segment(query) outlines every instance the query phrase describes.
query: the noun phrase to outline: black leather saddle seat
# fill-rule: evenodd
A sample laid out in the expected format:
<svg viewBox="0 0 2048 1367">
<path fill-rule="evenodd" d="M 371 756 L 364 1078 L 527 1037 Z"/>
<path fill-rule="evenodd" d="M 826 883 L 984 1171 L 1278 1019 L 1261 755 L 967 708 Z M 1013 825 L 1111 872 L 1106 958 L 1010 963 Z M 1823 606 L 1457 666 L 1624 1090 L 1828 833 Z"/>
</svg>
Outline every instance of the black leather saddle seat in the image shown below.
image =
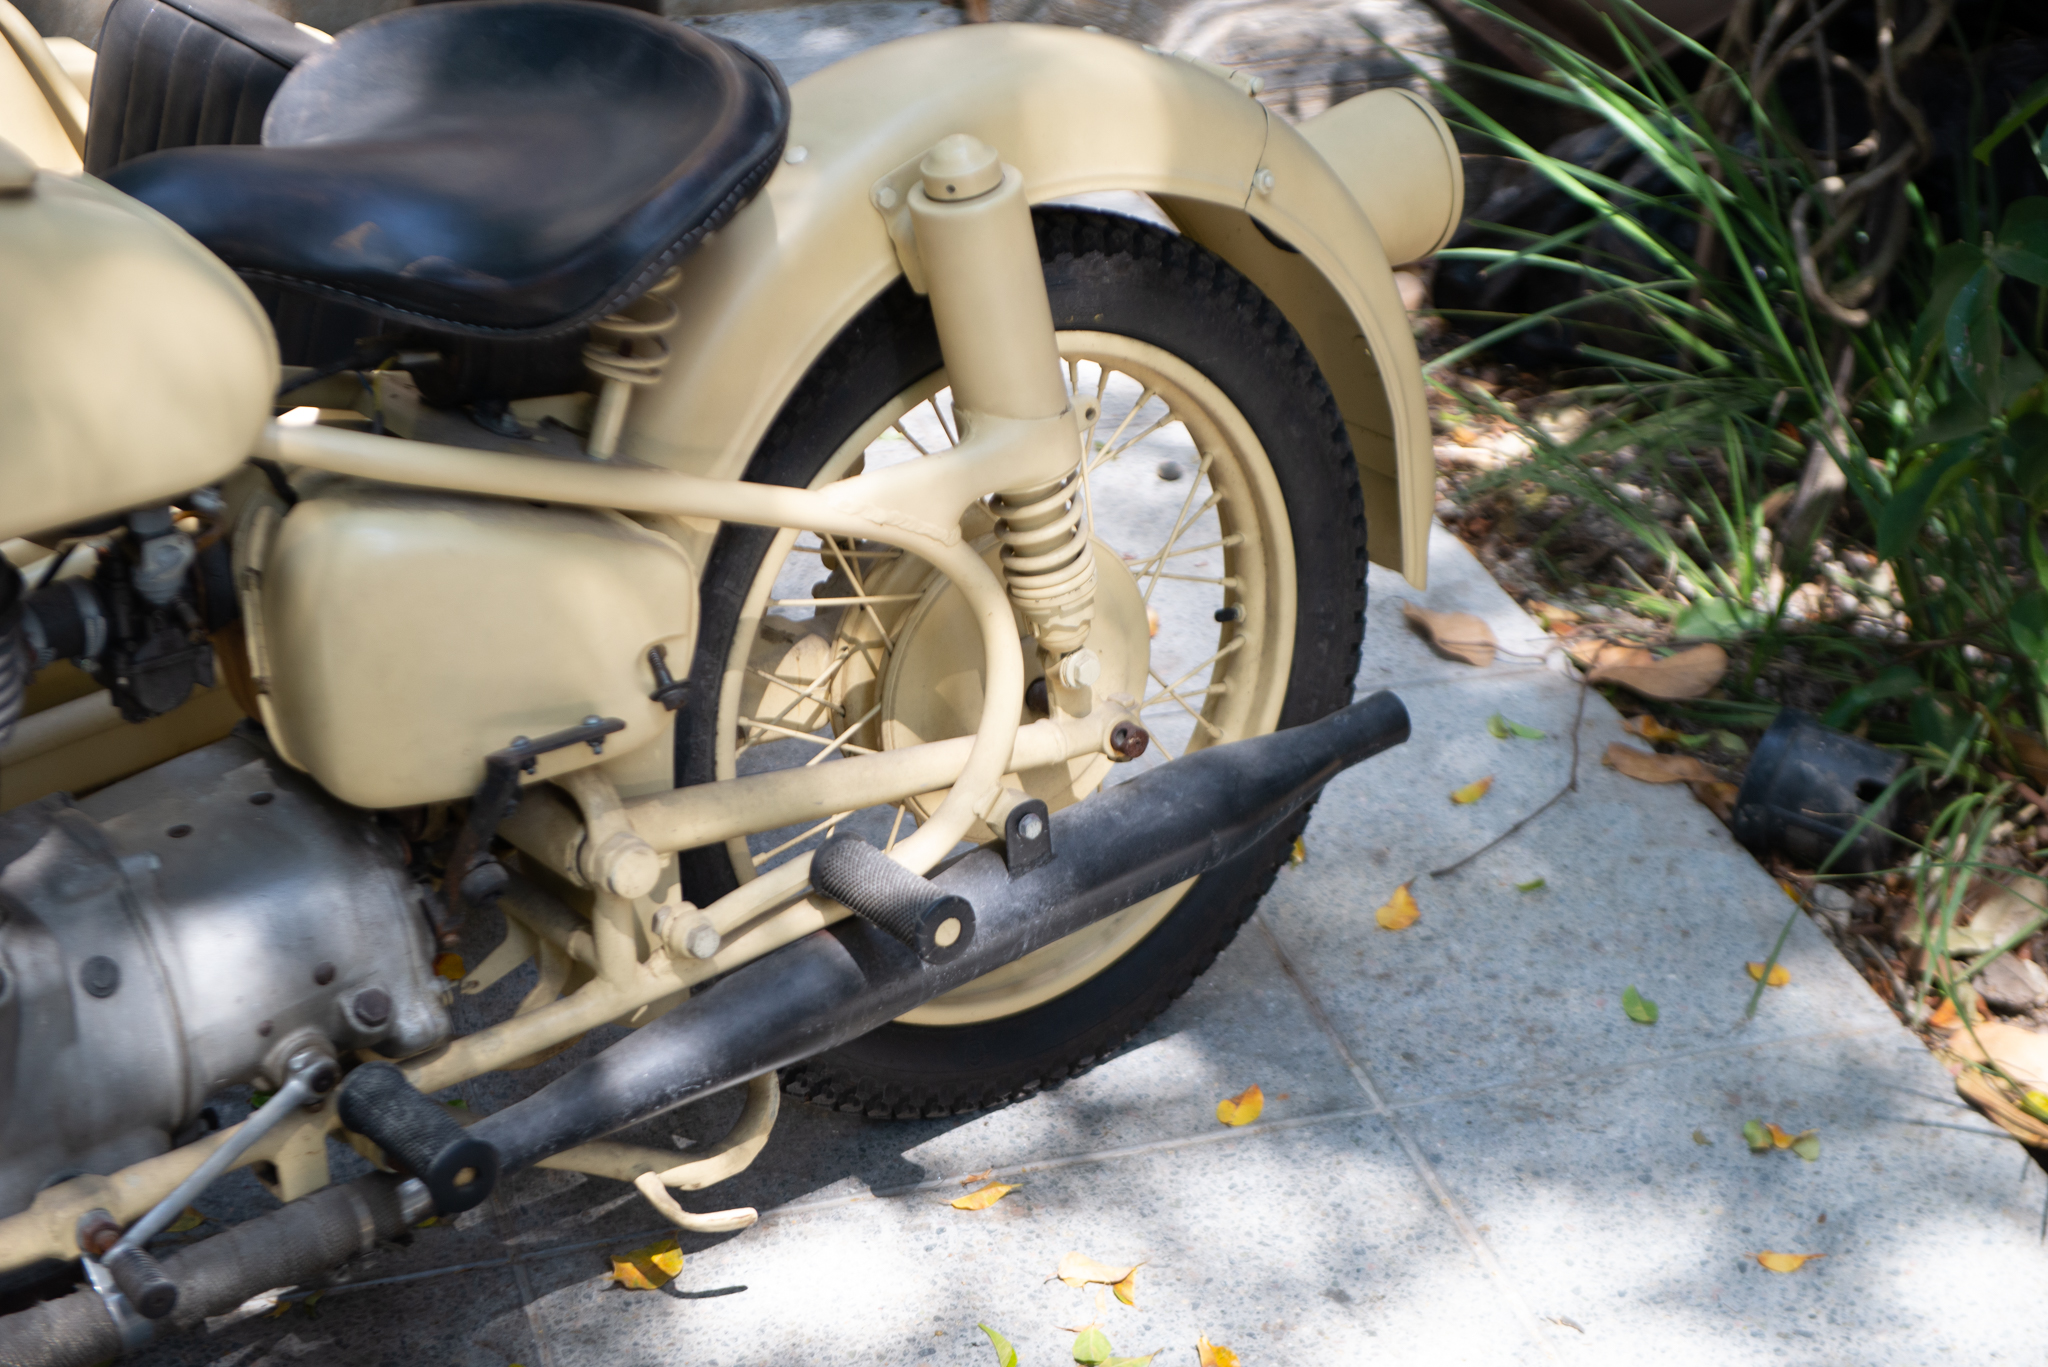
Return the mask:
<svg viewBox="0 0 2048 1367">
<path fill-rule="evenodd" d="M 244 276 L 335 298 L 393 318 L 468 335 L 540 338 L 569 331 L 634 299 L 747 202 L 773 169 L 785 142 L 789 96 L 773 68 L 743 48 L 639 11 L 572 0 L 457 0 L 389 14 L 354 27 L 294 67 L 267 108 L 260 146 L 186 147 L 146 154 L 109 171 L 108 182 L 168 215 Z"/>
</svg>

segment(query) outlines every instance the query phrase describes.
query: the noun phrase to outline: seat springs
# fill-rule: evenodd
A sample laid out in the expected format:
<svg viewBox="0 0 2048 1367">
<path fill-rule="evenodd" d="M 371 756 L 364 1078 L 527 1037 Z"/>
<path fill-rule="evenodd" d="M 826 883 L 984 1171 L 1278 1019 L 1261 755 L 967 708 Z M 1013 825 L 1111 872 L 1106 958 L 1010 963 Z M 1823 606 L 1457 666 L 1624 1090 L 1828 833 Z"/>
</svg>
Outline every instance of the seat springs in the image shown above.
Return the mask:
<svg viewBox="0 0 2048 1367">
<path fill-rule="evenodd" d="M 995 495 L 989 501 L 995 515 L 1005 581 L 1013 602 L 1034 626 L 1040 649 L 1056 657 L 1078 648 L 1087 639 L 1096 584 L 1096 570 L 1091 542 L 1085 529 L 1078 470 L 1050 484 L 1028 490 Z"/>
<path fill-rule="evenodd" d="M 593 457 L 608 458 L 615 451 L 631 389 L 652 385 L 661 378 L 672 355 L 665 333 L 678 321 L 680 309 L 668 296 L 681 280 L 680 267 L 669 270 L 658 282 L 622 310 L 597 319 L 591 325 L 591 339 L 582 350 L 583 363 L 603 382 L 587 448 Z"/>
</svg>

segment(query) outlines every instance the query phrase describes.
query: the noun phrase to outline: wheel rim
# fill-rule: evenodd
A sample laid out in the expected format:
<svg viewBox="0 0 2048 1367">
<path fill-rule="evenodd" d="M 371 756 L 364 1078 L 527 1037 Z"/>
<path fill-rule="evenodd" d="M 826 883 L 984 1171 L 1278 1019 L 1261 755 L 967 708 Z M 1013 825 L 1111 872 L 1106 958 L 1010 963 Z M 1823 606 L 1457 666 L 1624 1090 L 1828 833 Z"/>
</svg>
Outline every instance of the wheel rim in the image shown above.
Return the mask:
<svg viewBox="0 0 2048 1367">
<path fill-rule="evenodd" d="M 1159 622 L 1151 641 L 1123 643 L 1144 668 L 1138 712 L 1155 739 L 1146 757 L 1121 767 L 1086 761 L 1016 779 L 1055 809 L 1191 750 L 1271 731 L 1284 704 L 1295 630 L 1295 558 L 1283 496 L 1262 446 L 1235 404 L 1193 366 L 1159 347 L 1114 333 L 1062 332 L 1058 341 L 1074 403 L 1084 414 L 1087 473 L 1082 486 L 1106 599 L 1091 646 L 1103 636 L 1106 617 L 1130 626 L 1127 578 Z M 933 736 L 928 725 L 906 727 L 890 709 L 935 691 L 935 682 L 891 672 L 891 663 L 923 660 L 937 636 L 917 634 L 950 590 L 928 567 L 885 549 L 787 529 L 775 536 L 744 601 L 719 696 L 713 763 L 716 778 L 811 764 Z M 900 1019 L 913 1025 L 958 1026 L 999 1019 L 1047 1002 L 1098 974 L 1145 938 L 1192 886 L 1186 882 L 921 1006 Z M 811 487 L 950 447 L 956 434 L 941 371 L 891 399 L 827 459 Z M 741 882 L 847 829 L 888 848 L 914 828 L 921 805 L 916 800 L 729 842 L 726 851 Z M 963 531 L 995 554 L 985 515 L 976 509 L 963 522 Z M 1179 479 L 1163 477 L 1168 461 L 1179 467 Z"/>
</svg>

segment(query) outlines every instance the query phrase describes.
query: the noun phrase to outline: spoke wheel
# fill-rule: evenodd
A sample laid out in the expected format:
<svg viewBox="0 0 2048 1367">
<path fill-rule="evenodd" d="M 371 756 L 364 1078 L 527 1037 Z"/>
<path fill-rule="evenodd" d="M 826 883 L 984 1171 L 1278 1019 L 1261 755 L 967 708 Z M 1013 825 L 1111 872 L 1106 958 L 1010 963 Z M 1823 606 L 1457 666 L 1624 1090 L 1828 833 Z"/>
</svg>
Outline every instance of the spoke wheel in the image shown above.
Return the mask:
<svg viewBox="0 0 2048 1367">
<path fill-rule="evenodd" d="M 1057 810 L 1178 755 L 1318 717 L 1349 698 L 1363 608 L 1363 524 L 1348 444 L 1321 376 L 1286 323 L 1253 287 L 1195 245 L 1133 221 L 1064 210 L 1036 215 L 1069 390 L 1083 421 L 1081 499 L 1098 573 L 1091 647 L 1104 662 L 1096 695 L 1130 698 L 1154 739 L 1150 753 L 1127 766 L 1091 756 L 1007 780 Z M 715 702 L 702 691 L 679 734 L 679 781 L 694 782 L 806 765 L 970 733 L 980 713 L 979 641 L 961 595 L 925 564 L 886 547 L 803 532 L 726 527 L 708 571 L 696 677 L 720 681 Z M 946 1114 L 1024 1094 L 1101 1056 L 1172 999 L 1234 934 L 1292 840 L 1298 821 L 1235 864 L 1161 894 L 948 994 L 786 1078 L 793 1092 L 868 1114 Z M 947 450 L 958 438 L 926 303 L 899 284 L 854 322 L 814 370 L 757 453 L 747 478 L 813 487 Z M 685 887 L 701 902 L 846 830 L 889 848 L 938 806 L 939 792 L 685 854 Z M 999 554 L 993 515 L 976 508 L 962 530 L 993 567 Z M 1029 621 L 1017 619 L 1028 670 L 1038 669 Z"/>
</svg>

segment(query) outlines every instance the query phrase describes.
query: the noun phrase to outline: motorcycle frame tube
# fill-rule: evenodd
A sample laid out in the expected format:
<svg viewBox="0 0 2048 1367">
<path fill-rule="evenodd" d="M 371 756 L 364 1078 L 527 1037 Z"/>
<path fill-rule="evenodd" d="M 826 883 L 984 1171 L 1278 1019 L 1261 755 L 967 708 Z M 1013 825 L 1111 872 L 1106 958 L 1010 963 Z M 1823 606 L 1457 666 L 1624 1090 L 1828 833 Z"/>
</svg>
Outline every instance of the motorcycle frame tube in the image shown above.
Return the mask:
<svg viewBox="0 0 2048 1367">
<path fill-rule="evenodd" d="M 905 198 L 924 153 L 944 135 L 966 132 L 997 149 L 1034 205 L 1100 190 L 1150 194 L 1185 233 L 1258 283 L 1301 334 L 1336 396 L 1357 454 L 1374 559 L 1423 584 L 1435 473 L 1419 356 L 1371 210 L 1378 195 L 1430 196 L 1436 208 L 1384 210 L 1403 254 L 1429 249 L 1412 226 L 1420 217 L 1455 225 L 1459 171 L 1443 137 L 1414 135 L 1436 116 L 1410 101 L 1382 101 L 1372 118 L 1350 117 L 1327 125 L 1326 146 L 1380 146 L 1364 204 L 1308 138 L 1210 70 L 1118 38 L 1047 25 L 968 25 L 868 49 L 794 85 L 789 155 L 753 202 L 683 264 L 670 365 L 660 382 L 635 396 L 619 449 L 629 459 L 719 479 L 737 479 L 779 410 L 836 334 L 902 274 L 924 284 Z M 704 554 L 717 528 L 707 522 L 692 529 Z M 1289 245 L 1274 247 L 1255 222 Z"/>
</svg>

